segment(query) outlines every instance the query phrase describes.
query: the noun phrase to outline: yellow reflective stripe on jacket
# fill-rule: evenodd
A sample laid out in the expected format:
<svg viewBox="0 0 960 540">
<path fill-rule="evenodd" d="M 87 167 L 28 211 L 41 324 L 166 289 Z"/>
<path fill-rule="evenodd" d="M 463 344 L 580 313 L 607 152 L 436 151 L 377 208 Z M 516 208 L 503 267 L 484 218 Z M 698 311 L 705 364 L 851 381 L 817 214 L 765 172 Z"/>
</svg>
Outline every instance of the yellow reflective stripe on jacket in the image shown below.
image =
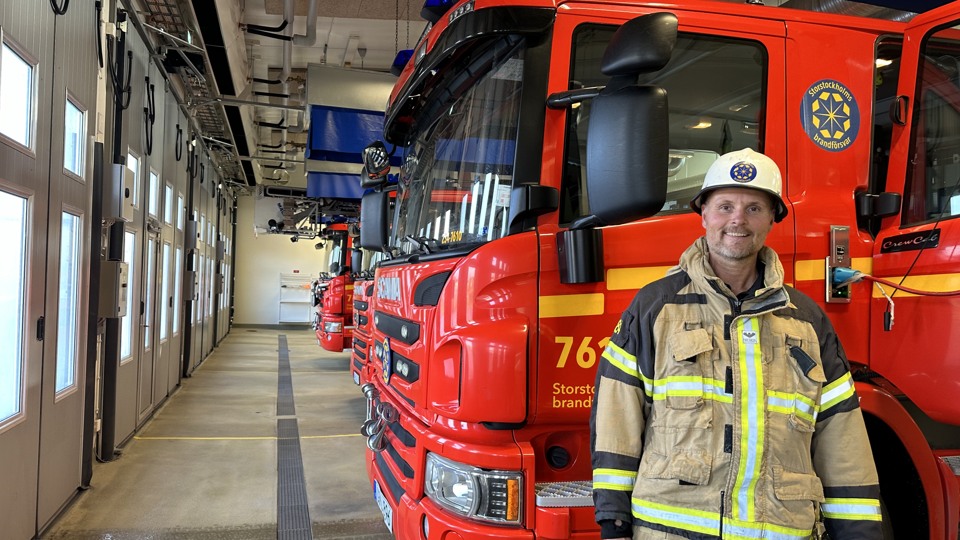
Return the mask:
<svg viewBox="0 0 960 540">
<path fill-rule="evenodd" d="M 720 534 L 721 515 L 717 512 L 696 510 L 654 502 L 634 497 L 632 501 L 632 513 L 635 518 L 643 521 L 681 530 L 716 536 Z M 766 523 L 750 522 L 727 518 L 723 518 L 723 539 L 728 540 L 809 540 L 813 529 L 804 530 Z"/>
<path fill-rule="evenodd" d="M 850 373 L 846 372 L 841 377 L 824 387 L 821 395 L 820 404 L 820 410 L 825 411 L 850 397 L 854 394 L 854 388 L 852 378 Z"/>
<path fill-rule="evenodd" d="M 756 485 L 761 474 L 760 467 L 763 461 L 765 422 L 765 405 L 763 380 L 762 357 L 760 343 L 759 320 L 755 317 L 737 319 L 735 329 L 735 336 L 738 352 L 738 367 L 742 384 L 740 395 L 740 415 L 741 437 L 739 447 L 739 466 L 732 494 L 732 514 L 735 519 L 748 522 L 756 521 Z"/>
<path fill-rule="evenodd" d="M 606 489 L 620 491 L 632 491 L 637 475 L 637 471 L 632 471 L 604 468 L 599 468 L 594 470 L 593 475 L 593 489 Z"/>
<path fill-rule="evenodd" d="M 693 510 L 687 508 L 663 504 L 636 498 L 632 498 L 632 513 L 634 517 L 645 521 L 679 529 L 713 535 L 719 535 L 720 519 L 720 514 L 716 512 Z"/>
<path fill-rule="evenodd" d="M 635 356 L 628 353 L 623 349 L 611 341 L 607 345 L 601 356 L 607 359 L 610 363 L 628 375 L 634 377 L 639 377 L 639 372 Z"/>
<path fill-rule="evenodd" d="M 652 380 L 652 390 L 647 392 L 654 400 L 663 400 L 668 397 L 700 397 L 704 399 L 728 403 L 732 403 L 732 396 L 725 394 L 723 382 L 715 379 L 699 376 L 673 376 L 665 378 Z"/>
<path fill-rule="evenodd" d="M 769 411 L 790 415 L 796 414 L 799 417 L 807 420 L 811 422 L 815 422 L 819 407 L 811 400 L 802 394 L 772 391 L 767 391 L 767 402 Z"/>
<path fill-rule="evenodd" d="M 807 540 L 811 537 L 813 530 L 798 529 L 766 523 L 744 522 L 737 520 L 723 519 L 723 540 L 752 540 L 756 539 L 771 540 Z"/>
<path fill-rule="evenodd" d="M 879 500 L 875 499 L 855 498 L 826 498 L 824 503 L 820 504 L 823 515 L 827 518 L 849 520 L 860 520 L 881 521 L 881 513 Z"/>
</svg>

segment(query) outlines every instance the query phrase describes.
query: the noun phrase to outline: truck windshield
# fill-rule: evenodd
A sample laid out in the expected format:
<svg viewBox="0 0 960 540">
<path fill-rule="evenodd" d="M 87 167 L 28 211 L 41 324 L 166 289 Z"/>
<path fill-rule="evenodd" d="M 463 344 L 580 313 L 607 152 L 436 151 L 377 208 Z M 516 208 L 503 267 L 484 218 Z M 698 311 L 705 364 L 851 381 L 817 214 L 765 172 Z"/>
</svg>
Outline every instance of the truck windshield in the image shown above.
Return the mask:
<svg viewBox="0 0 960 540">
<path fill-rule="evenodd" d="M 521 99 L 524 47 L 516 37 L 502 37 L 451 68 L 429 90 L 408 145 L 404 148 L 394 228 L 394 247 L 404 254 L 471 247 L 506 235 Z"/>
</svg>

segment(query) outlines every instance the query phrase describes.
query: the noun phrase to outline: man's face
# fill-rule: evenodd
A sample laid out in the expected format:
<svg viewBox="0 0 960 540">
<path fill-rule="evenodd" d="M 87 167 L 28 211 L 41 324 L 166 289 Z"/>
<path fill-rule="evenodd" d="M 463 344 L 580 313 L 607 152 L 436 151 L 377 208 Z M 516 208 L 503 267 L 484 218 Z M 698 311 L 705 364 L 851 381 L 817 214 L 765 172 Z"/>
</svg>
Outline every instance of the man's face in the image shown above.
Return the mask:
<svg viewBox="0 0 960 540">
<path fill-rule="evenodd" d="M 702 224 L 706 232 L 706 240 L 711 254 L 730 261 L 740 261 L 754 257 L 763 246 L 766 237 L 774 224 L 774 211 L 771 198 L 764 193 L 752 189 L 736 188 L 720 188 L 708 194 L 706 202 L 702 204 Z"/>
</svg>

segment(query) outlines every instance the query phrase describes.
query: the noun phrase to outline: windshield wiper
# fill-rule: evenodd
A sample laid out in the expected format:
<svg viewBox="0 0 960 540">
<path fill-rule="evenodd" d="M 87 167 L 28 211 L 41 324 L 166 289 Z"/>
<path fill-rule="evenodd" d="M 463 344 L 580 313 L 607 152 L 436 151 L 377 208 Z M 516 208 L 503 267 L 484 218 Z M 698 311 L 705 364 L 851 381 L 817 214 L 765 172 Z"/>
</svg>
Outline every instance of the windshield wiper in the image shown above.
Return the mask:
<svg viewBox="0 0 960 540">
<path fill-rule="evenodd" d="M 433 251 L 430 244 L 433 243 L 435 249 L 439 249 L 439 243 L 434 239 L 423 237 L 415 237 L 412 235 L 406 235 L 404 239 L 414 244 L 425 254 L 431 254 Z"/>
</svg>

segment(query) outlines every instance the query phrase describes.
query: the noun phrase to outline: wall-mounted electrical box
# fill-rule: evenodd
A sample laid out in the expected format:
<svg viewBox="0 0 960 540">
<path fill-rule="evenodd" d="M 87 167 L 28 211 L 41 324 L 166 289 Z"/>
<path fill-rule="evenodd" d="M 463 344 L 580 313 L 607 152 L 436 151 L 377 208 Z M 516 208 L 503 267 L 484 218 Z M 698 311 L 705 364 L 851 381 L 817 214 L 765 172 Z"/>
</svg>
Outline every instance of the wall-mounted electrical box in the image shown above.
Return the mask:
<svg viewBox="0 0 960 540">
<path fill-rule="evenodd" d="M 119 221 L 126 222 L 132 221 L 134 208 L 133 194 L 134 184 L 134 172 L 123 164 L 113 164 L 104 191 L 103 202 L 103 219 L 108 222 L 115 222 Z"/>
<path fill-rule="evenodd" d="M 223 294 L 224 290 L 224 275 L 219 273 L 214 275 L 214 292 L 217 294 Z"/>
<path fill-rule="evenodd" d="M 189 301 L 194 301 L 198 299 L 199 281 L 199 276 L 197 272 L 193 270 L 186 270 L 184 278 L 184 284 L 185 288 L 184 292 L 185 298 Z"/>
<path fill-rule="evenodd" d="M 126 314 L 129 288 L 128 273 L 128 266 L 126 262 L 106 260 L 101 262 L 101 276 L 99 306 L 99 316 L 103 318 L 120 318 Z"/>
<path fill-rule="evenodd" d="M 225 240 L 218 240 L 216 244 L 216 261 L 223 261 L 225 257 Z"/>
<path fill-rule="evenodd" d="M 198 226 L 198 221 L 190 219 L 186 221 L 185 228 L 184 247 L 186 251 L 196 250 L 199 237 Z"/>
</svg>

